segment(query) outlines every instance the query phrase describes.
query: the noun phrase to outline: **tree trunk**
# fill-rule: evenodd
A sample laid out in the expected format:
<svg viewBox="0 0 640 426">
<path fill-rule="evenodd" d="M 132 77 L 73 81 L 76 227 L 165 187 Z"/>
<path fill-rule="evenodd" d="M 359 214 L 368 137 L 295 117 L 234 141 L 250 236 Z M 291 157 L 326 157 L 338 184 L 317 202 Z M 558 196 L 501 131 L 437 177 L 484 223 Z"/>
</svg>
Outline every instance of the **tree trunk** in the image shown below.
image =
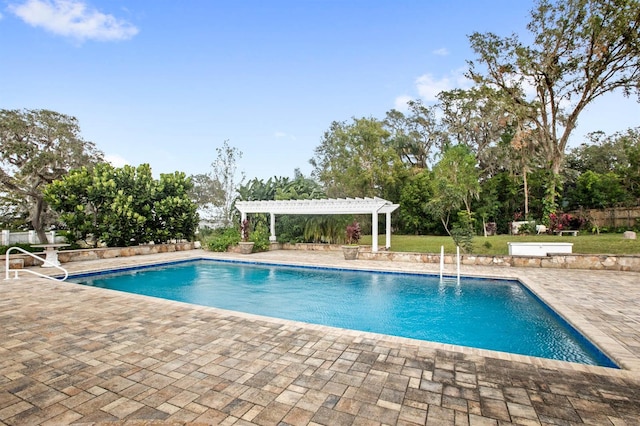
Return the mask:
<svg viewBox="0 0 640 426">
<path fill-rule="evenodd" d="M 528 175 L 527 166 L 523 167 L 523 185 L 524 197 L 524 201 L 525 219 L 528 220 L 529 214 L 529 204 L 528 200 L 529 196 L 528 191 Z"/>
<path fill-rule="evenodd" d="M 42 221 L 42 215 L 44 208 L 44 200 L 40 197 L 34 197 L 35 201 L 35 205 L 31 213 L 31 222 L 41 244 L 46 244 L 49 242 L 45 233 Z"/>
<path fill-rule="evenodd" d="M 446 221 L 444 217 L 441 217 L 441 221 L 445 229 L 445 230 L 450 237 L 451 237 L 451 233 L 448 227 L 449 220 L 449 216 L 447 213 Z"/>
<path fill-rule="evenodd" d="M 557 208 L 557 193 L 559 188 L 561 167 L 562 169 L 563 156 L 560 154 L 558 154 L 553 157 L 551 167 L 551 171 L 552 173 L 547 193 L 548 206 L 554 213 Z"/>
</svg>

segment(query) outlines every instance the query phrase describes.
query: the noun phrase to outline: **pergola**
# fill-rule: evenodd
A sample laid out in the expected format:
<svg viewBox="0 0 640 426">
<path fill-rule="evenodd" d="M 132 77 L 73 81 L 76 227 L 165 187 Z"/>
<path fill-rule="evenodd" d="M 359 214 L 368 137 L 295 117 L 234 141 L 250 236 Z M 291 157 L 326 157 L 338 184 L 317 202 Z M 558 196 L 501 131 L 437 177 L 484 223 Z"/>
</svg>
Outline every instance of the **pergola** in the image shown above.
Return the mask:
<svg viewBox="0 0 640 426">
<path fill-rule="evenodd" d="M 276 242 L 275 227 L 275 214 L 308 215 L 333 214 L 337 215 L 350 214 L 372 214 L 372 252 L 378 252 L 378 214 L 386 214 L 386 248 L 391 247 L 391 213 L 400 206 L 380 198 L 374 198 L 350 198 L 328 199 L 294 200 L 239 201 L 235 205 L 241 214 L 241 220 L 245 220 L 248 213 L 270 213 L 270 241 Z"/>
</svg>

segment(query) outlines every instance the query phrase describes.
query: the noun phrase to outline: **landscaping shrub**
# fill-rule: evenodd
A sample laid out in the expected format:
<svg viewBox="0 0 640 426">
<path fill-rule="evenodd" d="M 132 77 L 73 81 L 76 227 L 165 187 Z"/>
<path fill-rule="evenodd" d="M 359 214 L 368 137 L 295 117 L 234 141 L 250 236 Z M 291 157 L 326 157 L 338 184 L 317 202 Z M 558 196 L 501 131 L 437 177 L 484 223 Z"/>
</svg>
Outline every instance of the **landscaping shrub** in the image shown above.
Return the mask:
<svg viewBox="0 0 640 426">
<path fill-rule="evenodd" d="M 216 252 L 226 252 L 231 245 L 236 245 L 240 242 L 241 238 L 239 230 L 234 227 L 228 228 L 222 228 L 216 231 L 210 238 L 207 245 L 210 250 Z"/>
<path fill-rule="evenodd" d="M 455 242 L 456 246 L 460 247 L 463 253 L 473 253 L 473 239 L 474 235 L 473 228 L 473 219 L 467 211 L 460 211 L 458 214 L 458 220 L 451 230 L 451 236 Z"/>
<path fill-rule="evenodd" d="M 264 224 L 258 223 L 248 239 L 254 243 L 253 252 L 257 252 L 268 251 L 270 247 L 269 232 Z"/>
<path fill-rule="evenodd" d="M 551 213 L 549 216 L 549 229 L 552 233 L 557 231 L 568 230 L 582 230 L 585 226 L 587 224 L 587 220 L 585 218 L 564 213 Z"/>
<path fill-rule="evenodd" d="M 521 224 L 518 229 L 518 233 L 519 235 L 523 235 L 536 234 L 535 227 L 535 222 L 527 222 Z"/>
<path fill-rule="evenodd" d="M 73 250 L 83 248 L 78 243 L 74 233 L 68 230 L 57 230 L 56 233 L 56 237 L 65 237 L 65 242 L 69 244 L 69 246 L 60 248 L 59 250 Z"/>
<path fill-rule="evenodd" d="M 6 246 L 0 245 L 0 255 L 5 255 L 8 249 L 12 247 L 18 247 L 29 252 L 40 252 L 44 249 L 40 248 L 36 248 L 32 247 L 31 246 L 30 244 L 22 243 L 17 243 L 9 246 Z M 21 252 L 15 251 L 13 251 L 12 254 L 18 254 Z"/>
<path fill-rule="evenodd" d="M 216 235 L 216 230 L 212 228 L 207 226 L 204 226 L 199 228 L 196 235 L 196 239 L 199 241 L 203 242 L 203 243 L 209 240 L 211 236 Z"/>
</svg>

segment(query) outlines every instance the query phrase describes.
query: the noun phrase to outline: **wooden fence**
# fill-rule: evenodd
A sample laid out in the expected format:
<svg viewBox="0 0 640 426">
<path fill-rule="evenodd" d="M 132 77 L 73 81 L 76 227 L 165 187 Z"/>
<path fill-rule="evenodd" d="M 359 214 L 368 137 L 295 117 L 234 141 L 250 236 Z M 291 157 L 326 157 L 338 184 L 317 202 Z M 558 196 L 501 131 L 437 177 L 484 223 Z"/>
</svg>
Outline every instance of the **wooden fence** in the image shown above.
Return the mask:
<svg viewBox="0 0 640 426">
<path fill-rule="evenodd" d="M 640 207 L 614 207 L 616 208 L 598 209 L 584 209 L 582 210 L 569 212 L 569 214 L 582 216 L 588 219 L 592 224 L 601 228 L 624 228 L 631 229 L 640 226 Z"/>
</svg>

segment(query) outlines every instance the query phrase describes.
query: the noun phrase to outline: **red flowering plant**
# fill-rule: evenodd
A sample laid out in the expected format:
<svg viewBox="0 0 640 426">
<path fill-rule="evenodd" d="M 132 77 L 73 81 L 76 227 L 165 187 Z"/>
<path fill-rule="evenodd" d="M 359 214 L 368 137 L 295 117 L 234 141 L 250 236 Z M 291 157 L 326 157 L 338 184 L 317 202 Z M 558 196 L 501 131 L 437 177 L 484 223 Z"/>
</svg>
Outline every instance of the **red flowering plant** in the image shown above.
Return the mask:
<svg viewBox="0 0 640 426">
<path fill-rule="evenodd" d="M 551 233 L 556 232 L 562 230 L 563 226 L 562 222 L 561 221 L 561 215 L 557 215 L 556 213 L 551 213 L 549 216 L 549 230 Z"/>
<path fill-rule="evenodd" d="M 360 226 L 358 222 L 354 220 L 352 224 L 348 225 L 346 228 L 346 234 L 347 244 L 358 244 L 359 240 L 361 236 L 361 231 Z"/>
<path fill-rule="evenodd" d="M 241 223 L 240 231 L 241 233 L 241 239 L 244 243 L 249 241 L 250 223 L 246 217 Z"/>
<path fill-rule="evenodd" d="M 551 213 L 549 216 L 549 228 L 552 233 L 564 230 L 572 229 L 576 230 L 581 229 L 584 225 L 586 221 L 581 217 L 572 216 L 572 215 L 564 213 Z"/>
</svg>

